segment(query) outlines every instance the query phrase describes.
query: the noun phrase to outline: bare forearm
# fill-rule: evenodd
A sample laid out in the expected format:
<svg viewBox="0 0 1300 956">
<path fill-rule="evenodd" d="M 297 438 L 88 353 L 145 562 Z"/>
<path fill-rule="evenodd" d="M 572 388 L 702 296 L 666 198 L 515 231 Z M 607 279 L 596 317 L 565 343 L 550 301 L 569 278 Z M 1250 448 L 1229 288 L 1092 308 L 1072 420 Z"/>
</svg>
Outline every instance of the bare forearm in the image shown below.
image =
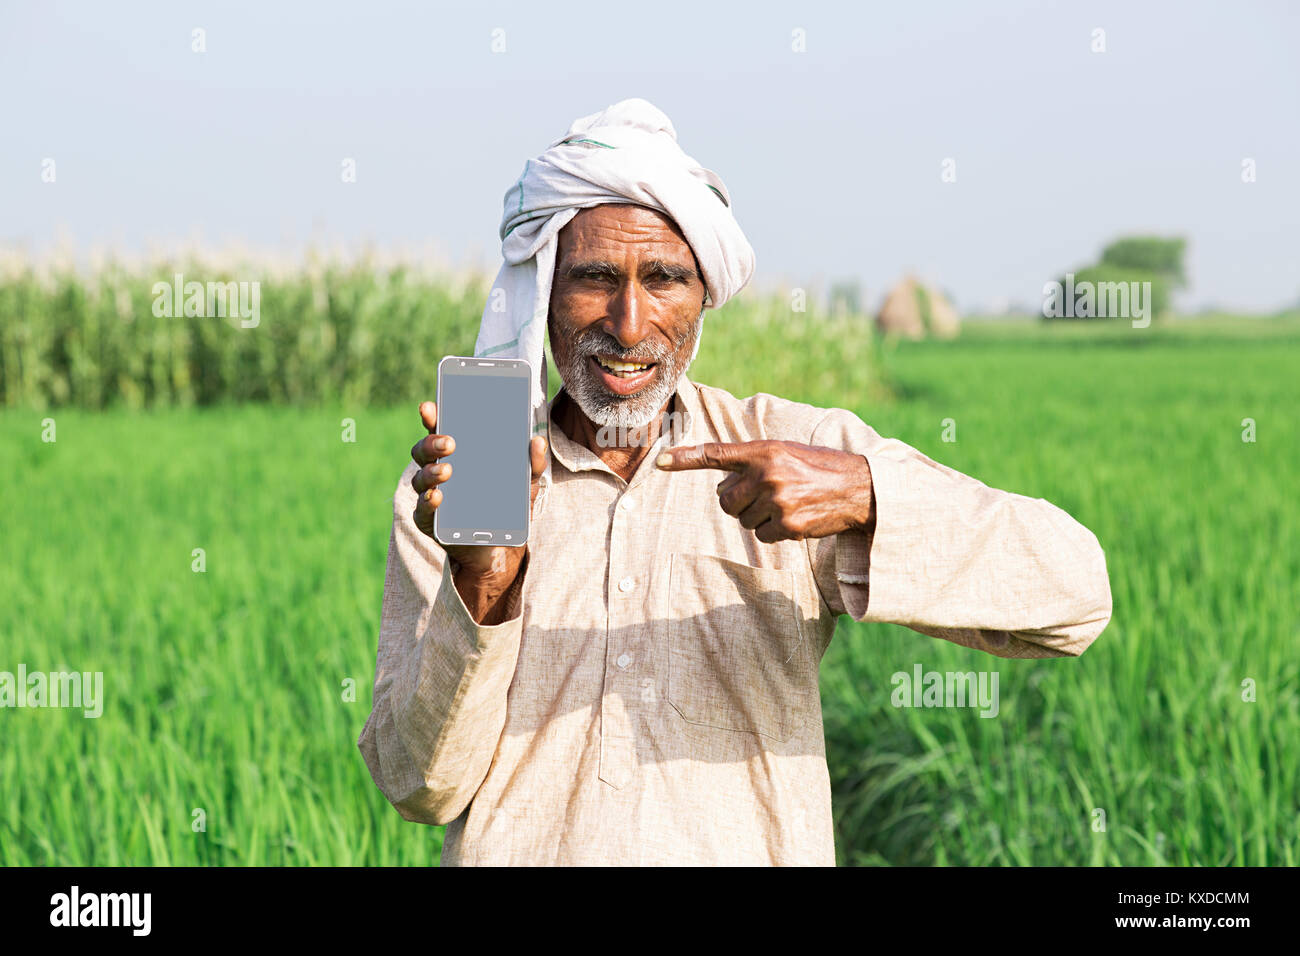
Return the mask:
<svg viewBox="0 0 1300 956">
<path fill-rule="evenodd" d="M 856 461 L 854 472 L 847 485 L 851 492 L 846 496 L 850 510 L 848 520 L 851 531 L 859 532 L 865 535 L 869 543 L 876 526 L 876 501 L 869 462 L 865 455 L 857 454 L 849 456 Z M 856 460 L 860 460 L 861 465 L 857 467 Z"/>
<path fill-rule="evenodd" d="M 508 552 L 495 556 L 488 568 L 468 568 L 453 562 L 452 573 L 456 589 L 474 621 L 480 625 L 491 626 L 502 623 L 510 618 L 511 597 L 517 584 L 521 585 L 528 555 L 516 556 Z"/>
</svg>

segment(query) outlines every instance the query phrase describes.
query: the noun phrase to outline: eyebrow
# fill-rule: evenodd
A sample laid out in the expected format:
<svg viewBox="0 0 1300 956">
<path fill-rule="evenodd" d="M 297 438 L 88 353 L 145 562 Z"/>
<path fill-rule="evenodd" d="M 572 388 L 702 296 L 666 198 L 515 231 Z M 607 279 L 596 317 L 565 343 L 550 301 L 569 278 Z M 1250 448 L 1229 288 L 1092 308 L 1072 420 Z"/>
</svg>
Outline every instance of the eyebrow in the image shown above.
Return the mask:
<svg viewBox="0 0 1300 956">
<path fill-rule="evenodd" d="M 623 269 L 609 260 L 581 260 L 571 264 L 565 271 L 566 278 L 591 278 L 602 277 L 621 279 L 624 275 Z M 644 263 L 639 270 L 643 278 L 654 276 L 671 279 L 687 280 L 698 277 L 698 271 L 693 268 L 656 259 Z"/>
</svg>

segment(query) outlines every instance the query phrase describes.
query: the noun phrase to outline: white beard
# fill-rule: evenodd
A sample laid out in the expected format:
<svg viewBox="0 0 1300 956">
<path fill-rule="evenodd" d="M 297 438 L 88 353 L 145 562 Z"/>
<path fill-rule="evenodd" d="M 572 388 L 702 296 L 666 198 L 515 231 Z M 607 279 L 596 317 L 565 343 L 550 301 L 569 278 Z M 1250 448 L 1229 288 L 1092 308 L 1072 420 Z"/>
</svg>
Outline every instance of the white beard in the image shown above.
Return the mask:
<svg viewBox="0 0 1300 956">
<path fill-rule="evenodd" d="M 595 353 L 577 347 L 571 352 L 568 365 L 559 369 L 565 389 L 591 421 L 597 425 L 625 429 L 640 429 L 651 423 L 678 388 L 680 380 L 696 357 L 702 336 L 703 309 L 694 326 L 694 344 L 690 358 L 678 368 L 672 352 L 652 358 L 657 364 L 655 377 L 649 385 L 634 395 L 620 396 L 610 394 L 591 371 L 589 357 Z"/>
</svg>

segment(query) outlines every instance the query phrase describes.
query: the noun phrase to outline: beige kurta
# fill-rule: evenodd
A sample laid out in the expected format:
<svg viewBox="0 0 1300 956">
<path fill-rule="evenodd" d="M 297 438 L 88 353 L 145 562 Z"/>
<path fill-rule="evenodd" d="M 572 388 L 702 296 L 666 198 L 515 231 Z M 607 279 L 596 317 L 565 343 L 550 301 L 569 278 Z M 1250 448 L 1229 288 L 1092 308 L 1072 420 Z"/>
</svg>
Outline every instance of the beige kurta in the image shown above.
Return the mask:
<svg viewBox="0 0 1300 956">
<path fill-rule="evenodd" d="M 1081 655 L 1109 621 L 1111 598 L 1103 553 L 1093 533 L 1047 501 L 994 490 L 874 431 L 850 411 L 816 407 L 761 393 L 743 400 L 683 377 L 673 407 L 681 433 L 662 435 L 628 483 L 550 421 L 553 484 L 542 489 L 533 510 L 527 561 L 506 622 L 485 628 L 472 621 L 444 566 L 445 551 L 414 527 L 413 463 L 402 475 L 395 494 L 372 711 L 358 742 L 375 782 L 406 820 L 446 825 L 443 864 L 835 864 L 831 802 L 818 684 L 819 665 L 841 613 L 860 621 L 889 621 L 1004 658 Z M 715 487 L 727 474 L 716 470 L 665 472 L 653 464 L 661 447 L 781 438 L 863 454 L 869 462 L 877 503 L 876 533 L 764 544 L 719 506 Z M 456 494 L 454 471 L 444 494 Z"/>
</svg>

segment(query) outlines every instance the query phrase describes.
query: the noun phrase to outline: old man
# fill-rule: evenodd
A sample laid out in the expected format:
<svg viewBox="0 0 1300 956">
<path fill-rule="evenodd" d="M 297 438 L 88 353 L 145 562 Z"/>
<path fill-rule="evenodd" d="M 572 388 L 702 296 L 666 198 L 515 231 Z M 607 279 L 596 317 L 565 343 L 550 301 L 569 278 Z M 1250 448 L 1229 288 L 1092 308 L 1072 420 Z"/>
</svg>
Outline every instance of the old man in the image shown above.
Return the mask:
<svg viewBox="0 0 1300 956">
<path fill-rule="evenodd" d="M 434 403 L 419 406 L 424 430 L 395 494 L 372 712 L 358 742 L 375 783 L 406 820 L 447 826 L 442 863 L 573 865 L 739 864 L 833 865 L 836 859 L 817 672 L 840 615 L 895 624 L 1002 657 L 1078 656 L 1107 625 L 1112 607 L 1104 556 L 1094 535 L 1053 504 L 987 487 L 874 430 L 847 409 L 817 407 L 764 393 L 743 399 L 687 378 L 707 307 L 717 308 L 748 282 L 754 264 L 722 180 L 681 151 L 669 119 L 644 100 L 627 100 L 575 122 L 507 191 L 502 232 L 505 261 L 484 316 L 476 353 L 530 358 L 542 372 L 533 390 L 539 432 L 532 439 L 533 504 L 529 543 L 521 548 L 442 546 L 432 538 L 434 512 L 455 490 L 455 435 L 440 434 Z M 552 402 L 544 401 L 543 326 L 564 385 Z"/>
</svg>

